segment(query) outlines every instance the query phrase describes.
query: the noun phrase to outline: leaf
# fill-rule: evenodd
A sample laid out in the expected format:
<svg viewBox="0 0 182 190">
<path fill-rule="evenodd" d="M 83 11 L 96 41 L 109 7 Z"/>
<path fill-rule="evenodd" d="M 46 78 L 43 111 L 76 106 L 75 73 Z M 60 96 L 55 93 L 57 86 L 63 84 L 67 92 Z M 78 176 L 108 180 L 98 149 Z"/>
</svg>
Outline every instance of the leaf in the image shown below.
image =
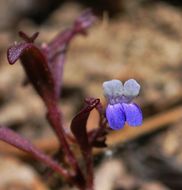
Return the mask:
<svg viewBox="0 0 182 190">
<path fill-rule="evenodd" d="M 28 48 L 29 44 L 28 44 L 25 42 L 19 44 L 15 44 L 8 49 L 7 57 L 10 64 L 14 64 L 19 58 L 22 54 L 24 50 L 24 49 Z"/>
<path fill-rule="evenodd" d="M 100 100 L 98 99 L 94 99 L 94 101 L 88 102 L 87 103 L 88 105 L 75 116 L 72 121 L 71 126 L 71 130 L 75 137 L 82 151 L 86 153 L 87 152 L 90 150 L 90 146 L 87 133 L 86 126 L 89 115 L 92 110 L 99 104 Z"/>
<path fill-rule="evenodd" d="M 55 91 L 55 83 L 50 69 L 46 58 L 39 48 L 34 45 L 33 43 L 29 42 L 24 42 L 22 43 L 16 44 L 12 46 L 8 49 L 7 54 L 8 60 L 10 64 L 14 64 L 18 59 L 20 59 L 23 66 L 30 82 L 31 82 L 38 93 L 43 99 L 46 104 L 49 105 L 56 101 L 57 99 Z"/>
<path fill-rule="evenodd" d="M 49 156 L 45 155 L 42 151 L 37 148 L 30 142 L 28 140 L 21 136 L 17 133 L 12 130 L 5 127 L 0 127 L 0 140 L 1 140 L 7 143 L 12 145 L 17 148 L 28 153 L 34 157 L 38 160 L 42 162 L 46 165 L 50 167 L 53 170 L 59 173 L 60 175 L 66 177 L 64 178 L 68 178 L 70 177 L 68 171 L 61 167 L 56 161 L 52 160 Z"/>
<path fill-rule="evenodd" d="M 105 112 L 103 107 L 100 101 L 96 106 L 95 108 L 98 112 L 100 117 L 99 122 L 99 127 L 90 131 L 88 135 L 89 139 L 89 143 L 90 143 L 92 147 L 101 148 L 107 147 L 106 140 L 106 135 L 108 134 L 109 130 L 109 128 L 107 128 L 107 124 L 105 116 Z M 90 98 L 86 98 L 85 101 L 86 103 L 90 103 L 94 101 L 96 101 L 94 100 L 96 99 L 88 97 Z"/>
<path fill-rule="evenodd" d="M 88 28 L 95 22 L 96 18 L 93 14 L 92 10 L 91 9 L 87 9 L 87 10 L 83 12 L 80 16 L 80 17 L 77 18 L 74 24 L 75 32 L 84 34 L 88 34 L 86 32 L 87 27 Z"/>
<path fill-rule="evenodd" d="M 68 29 L 58 34 L 49 44 L 44 44 L 40 48 L 32 44 L 37 37 L 39 33 L 35 33 L 30 37 L 22 31 L 19 32 L 20 37 L 26 42 L 15 44 L 8 49 L 7 54 L 8 60 L 10 64 L 14 64 L 19 58 L 23 66 L 28 77 L 30 82 L 31 82 L 38 93 L 43 99 L 46 104 L 49 105 L 53 103 L 59 99 L 60 93 L 62 85 L 63 67 L 65 61 L 66 51 L 71 40 L 78 34 L 86 34 L 86 29 L 90 27 L 94 23 L 95 18 L 90 10 L 87 10 L 77 18 L 73 25 Z"/>
<path fill-rule="evenodd" d="M 74 135 L 81 150 L 83 156 L 85 160 L 86 169 L 87 177 L 87 185 L 88 189 L 92 189 L 93 185 L 93 172 L 92 153 L 92 147 L 90 143 L 89 142 L 88 136 L 86 128 L 87 121 L 90 113 L 99 103 L 101 101 L 98 99 L 92 99 L 92 101 L 87 101 L 87 106 L 76 115 L 73 119 L 71 125 L 71 130 Z"/>
<path fill-rule="evenodd" d="M 93 14 L 91 10 L 86 10 L 77 18 L 71 27 L 58 34 L 51 42 L 47 44 L 42 46 L 42 49 L 44 53 L 48 60 L 48 63 L 53 74 L 55 81 L 55 83 L 56 93 L 58 97 L 60 96 L 62 84 L 63 71 L 67 50 L 70 43 L 73 39 L 75 37 L 79 34 L 86 34 L 86 30 L 92 25 L 95 20 L 95 16 Z"/>
</svg>

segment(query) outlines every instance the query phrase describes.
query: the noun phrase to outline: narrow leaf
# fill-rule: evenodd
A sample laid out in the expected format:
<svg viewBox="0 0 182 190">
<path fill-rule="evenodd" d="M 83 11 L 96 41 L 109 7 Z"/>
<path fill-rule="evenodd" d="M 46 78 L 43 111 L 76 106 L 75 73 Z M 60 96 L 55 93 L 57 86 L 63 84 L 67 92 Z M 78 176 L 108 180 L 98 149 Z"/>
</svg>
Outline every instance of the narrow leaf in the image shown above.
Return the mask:
<svg viewBox="0 0 182 190">
<path fill-rule="evenodd" d="M 107 124 L 105 116 L 105 112 L 103 107 L 100 101 L 96 106 L 95 108 L 98 112 L 100 117 L 99 122 L 99 127 L 90 131 L 88 135 L 89 139 L 89 143 L 90 143 L 92 147 L 103 148 L 107 146 L 106 141 L 106 136 L 108 133 L 109 128 L 107 128 L 106 124 Z M 95 101 L 95 99 L 93 98 L 87 98 L 86 97 L 85 102 L 90 103 Z"/>
<path fill-rule="evenodd" d="M 38 93 L 43 99 L 46 104 L 50 104 L 54 101 L 56 101 L 55 85 L 53 77 L 47 61 L 46 58 L 39 48 L 38 48 L 32 43 L 25 42 L 23 43 L 15 44 L 8 49 L 7 55 L 9 63 L 11 64 L 15 63 L 18 59 L 20 59 L 23 66 L 28 77 L 30 82 L 31 82 Z"/>
<path fill-rule="evenodd" d="M 28 153 L 34 157 L 38 160 L 42 162 L 46 165 L 50 167 L 53 170 L 57 172 L 62 176 L 66 178 L 70 178 L 70 175 L 67 170 L 66 170 L 59 165 L 56 161 L 52 160 L 49 156 L 45 155 L 42 151 L 37 148 L 30 142 L 28 140 L 21 136 L 17 133 L 10 129 L 4 127 L 0 127 L 0 140 L 1 140 L 7 143 L 12 145 L 17 148 Z"/>
<path fill-rule="evenodd" d="M 26 43 L 26 42 L 22 42 L 24 43 L 15 44 L 8 49 L 7 57 L 10 64 L 14 64 L 19 58 L 22 54 L 24 50 L 24 49 L 28 48 L 29 44 Z"/>
<path fill-rule="evenodd" d="M 75 37 L 79 34 L 86 34 L 86 30 L 92 25 L 95 20 L 95 16 L 93 14 L 91 10 L 86 10 L 88 11 L 83 12 L 75 21 L 71 27 L 60 33 L 49 43 L 47 45 L 43 44 L 42 49 L 48 60 L 50 68 L 53 74 L 55 80 L 56 92 L 58 98 L 61 92 L 62 81 L 63 73 L 63 68 L 65 61 L 67 50 L 70 43 L 73 39 Z"/>
<path fill-rule="evenodd" d="M 91 102 L 73 118 L 71 125 L 71 130 L 75 137 L 80 147 L 83 152 L 87 152 L 90 147 L 87 133 L 86 126 L 89 115 L 92 110 L 97 106 L 100 101 L 99 99 L 95 99 L 95 100 Z M 89 103 L 88 101 L 87 103 Z"/>
<path fill-rule="evenodd" d="M 92 101 L 87 101 L 87 103 L 88 105 L 75 116 L 72 121 L 71 126 L 71 130 L 75 137 L 79 145 L 83 156 L 85 160 L 87 177 L 87 185 L 88 189 L 92 189 L 93 185 L 93 171 L 92 152 L 92 147 L 89 141 L 89 140 L 86 127 L 87 122 L 90 112 L 99 104 L 100 100 L 98 99 L 92 99 Z"/>
</svg>

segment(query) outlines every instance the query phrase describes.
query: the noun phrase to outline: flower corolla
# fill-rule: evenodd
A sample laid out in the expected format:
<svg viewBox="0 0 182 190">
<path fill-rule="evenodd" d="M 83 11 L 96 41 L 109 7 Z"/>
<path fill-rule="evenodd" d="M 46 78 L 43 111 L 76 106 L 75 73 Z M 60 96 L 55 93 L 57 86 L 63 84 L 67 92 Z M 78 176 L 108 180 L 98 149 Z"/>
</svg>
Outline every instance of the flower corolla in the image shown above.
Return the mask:
<svg viewBox="0 0 182 190">
<path fill-rule="evenodd" d="M 140 86 L 137 82 L 136 80 L 132 79 L 127 80 L 123 85 L 121 81 L 119 80 L 114 79 L 114 80 L 107 81 L 103 83 L 103 86 L 104 94 L 108 102 L 108 104 L 106 110 L 106 117 L 108 121 L 109 125 L 112 129 L 117 130 L 123 128 L 126 121 L 130 126 L 138 126 L 142 125 L 143 115 L 142 117 L 142 112 L 140 108 L 136 103 L 132 103 L 132 100 L 137 96 L 138 96 L 140 90 Z"/>
</svg>

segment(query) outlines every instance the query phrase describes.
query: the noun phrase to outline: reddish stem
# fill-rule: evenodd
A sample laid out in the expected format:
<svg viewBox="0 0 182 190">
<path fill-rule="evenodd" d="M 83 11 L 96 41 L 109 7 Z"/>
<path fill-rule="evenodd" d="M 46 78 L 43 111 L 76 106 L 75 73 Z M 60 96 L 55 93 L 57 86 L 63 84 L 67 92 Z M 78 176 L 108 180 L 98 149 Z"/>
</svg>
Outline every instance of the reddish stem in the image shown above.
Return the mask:
<svg viewBox="0 0 182 190">
<path fill-rule="evenodd" d="M 75 182 L 79 188 L 85 187 L 85 180 L 78 163 L 75 157 L 75 156 L 70 148 L 70 147 L 67 141 L 65 132 L 62 126 L 62 118 L 61 113 L 57 106 L 55 104 L 48 107 L 48 111 L 47 118 L 50 124 L 53 128 L 57 135 L 60 141 L 64 152 L 67 157 L 68 161 L 74 170 L 75 174 Z"/>
<path fill-rule="evenodd" d="M 93 190 L 93 184 L 94 186 L 93 179 L 94 179 L 93 174 L 93 163 L 92 154 L 92 150 L 90 149 L 89 153 L 85 154 L 84 155 L 86 163 L 87 181 L 87 190 Z"/>
</svg>

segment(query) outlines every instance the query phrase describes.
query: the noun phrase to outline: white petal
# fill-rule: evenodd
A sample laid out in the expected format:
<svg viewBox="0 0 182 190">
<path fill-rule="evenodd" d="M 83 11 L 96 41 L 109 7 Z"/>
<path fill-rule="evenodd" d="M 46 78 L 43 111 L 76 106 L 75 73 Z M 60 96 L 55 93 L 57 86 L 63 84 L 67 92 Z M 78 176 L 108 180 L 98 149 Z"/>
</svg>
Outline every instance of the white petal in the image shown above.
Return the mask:
<svg viewBox="0 0 182 190">
<path fill-rule="evenodd" d="M 103 85 L 104 95 L 108 98 L 115 98 L 119 97 L 123 95 L 123 85 L 121 81 L 119 80 L 114 79 L 114 80 L 107 81 L 103 83 Z"/>
<path fill-rule="evenodd" d="M 124 84 L 124 96 L 129 97 L 134 97 L 138 95 L 140 90 L 140 86 L 137 82 L 137 81 L 133 79 L 131 79 L 127 80 Z"/>
</svg>

